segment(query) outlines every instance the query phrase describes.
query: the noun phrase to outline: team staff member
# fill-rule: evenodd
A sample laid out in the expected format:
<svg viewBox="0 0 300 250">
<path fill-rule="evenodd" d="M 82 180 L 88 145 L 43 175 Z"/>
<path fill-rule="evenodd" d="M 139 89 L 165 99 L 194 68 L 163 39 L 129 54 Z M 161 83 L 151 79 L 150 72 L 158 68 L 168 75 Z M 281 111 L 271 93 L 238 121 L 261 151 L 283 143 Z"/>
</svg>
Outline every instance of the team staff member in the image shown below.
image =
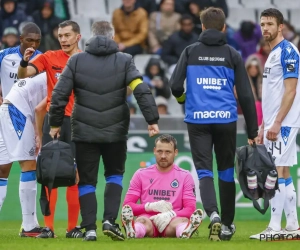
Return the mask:
<svg viewBox="0 0 300 250">
<path fill-rule="evenodd" d="M 185 121 L 187 125 L 192 155 L 199 179 L 201 197 L 205 211 L 211 220 L 209 238 L 213 240 L 230 240 L 235 231 L 235 227 L 233 223 L 235 212 L 235 199 L 234 162 L 236 146 L 236 122 L 238 118 L 236 100 L 234 94 L 235 87 L 246 122 L 249 141 L 251 145 L 257 136 L 258 127 L 254 99 L 248 77 L 241 57 L 238 52 L 226 44 L 225 31 L 225 15 L 221 9 L 211 7 L 203 11 L 200 17 L 203 31 L 199 37 L 199 41 L 187 47 L 182 53 L 170 81 L 172 93 L 180 104 L 185 102 Z M 220 202 L 222 214 L 220 219 L 213 180 L 213 170 L 212 166 L 213 158 L 212 151 L 214 147 L 218 168 Z M 186 78 L 187 90 L 185 94 L 183 85 Z"/>
<path fill-rule="evenodd" d="M 106 185 L 104 195 L 103 233 L 111 237 L 115 240 L 125 240 L 124 236 L 115 222 L 117 218 L 121 200 L 123 174 L 124 174 L 127 149 L 127 139 L 130 117 L 129 109 L 126 99 L 127 85 L 131 88 L 148 124 L 149 135 L 153 136 L 159 132 L 157 124 L 159 117 L 157 107 L 148 85 L 142 82 L 142 76 L 136 68 L 131 55 L 119 51 L 117 43 L 113 40 L 114 36 L 114 29 L 110 22 L 102 21 L 93 23 L 92 30 L 93 37 L 86 44 L 85 52 L 74 55 L 70 59 L 53 91 L 49 113 L 52 137 L 60 134 L 60 127 L 63 123 L 63 113 L 73 89 L 76 97 L 72 117 L 72 138 L 76 146 L 76 157 L 79 176 L 79 196 L 82 220 L 81 227 L 86 229 L 85 241 L 96 240 L 96 234 L 97 202 L 95 193 L 96 189 L 100 157 L 103 157 L 105 171 Z"/>
<path fill-rule="evenodd" d="M 18 77 L 21 78 L 32 76 L 37 74 L 42 71 L 46 71 L 47 77 L 47 105 L 46 110 L 49 111 L 51 97 L 53 89 L 69 58 L 80 51 L 78 47 L 78 43 L 81 37 L 79 25 L 75 22 L 67 20 L 59 24 L 58 35 L 58 39 L 62 49 L 55 51 L 49 51 L 37 57 L 29 62 L 29 58 L 34 51 L 32 48 L 28 48 L 25 52 L 23 59 L 20 64 L 18 71 Z M 76 226 L 78 218 L 79 212 L 78 187 L 75 185 L 67 188 L 68 218 L 68 228 L 66 234 L 66 238 L 82 238 L 83 236 L 82 232 Z M 70 118 L 74 103 L 74 96 L 70 95 L 66 109 L 61 132 L 60 140 L 71 144 L 75 156 L 75 149 L 74 145 L 71 141 L 71 131 Z M 42 238 L 54 238 L 54 219 L 55 207 L 57 199 L 57 189 L 54 189 L 51 194 L 50 207 L 51 216 L 44 216 L 46 227 L 41 234 L 36 237 Z M 44 117 L 42 144 L 44 145 L 53 139 L 49 135 L 50 127 L 48 121 L 48 114 Z M 36 118 L 40 121 L 40 116 Z"/>
</svg>

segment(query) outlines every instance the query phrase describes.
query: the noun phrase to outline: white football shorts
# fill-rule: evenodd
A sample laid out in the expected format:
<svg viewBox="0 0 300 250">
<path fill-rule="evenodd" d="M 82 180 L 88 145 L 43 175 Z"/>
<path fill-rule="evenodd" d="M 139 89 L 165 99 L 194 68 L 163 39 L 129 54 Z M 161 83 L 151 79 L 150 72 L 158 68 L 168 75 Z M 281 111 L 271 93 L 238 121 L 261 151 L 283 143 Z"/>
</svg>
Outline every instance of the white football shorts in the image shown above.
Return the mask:
<svg viewBox="0 0 300 250">
<path fill-rule="evenodd" d="M 23 115 L 14 105 L 10 104 L 2 104 L 0 108 L 0 164 L 6 164 L 17 161 L 30 160 L 35 160 L 35 147 L 36 149 L 34 126 L 30 118 Z"/>
<path fill-rule="evenodd" d="M 281 127 L 281 129 L 277 137 L 277 141 L 274 142 L 270 141 L 266 138 L 267 130 L 264 131 L 264 144 L 269 152 L 275 157 L 275 165 L 278 167 L 282 166 L 285 167 L 292 167 L 292 166 L 297 164 L 297 150 L 296 139 L 298 132 L 299 128 L 288 127 L 284 126 L 285 127 Z"/>
</svg>

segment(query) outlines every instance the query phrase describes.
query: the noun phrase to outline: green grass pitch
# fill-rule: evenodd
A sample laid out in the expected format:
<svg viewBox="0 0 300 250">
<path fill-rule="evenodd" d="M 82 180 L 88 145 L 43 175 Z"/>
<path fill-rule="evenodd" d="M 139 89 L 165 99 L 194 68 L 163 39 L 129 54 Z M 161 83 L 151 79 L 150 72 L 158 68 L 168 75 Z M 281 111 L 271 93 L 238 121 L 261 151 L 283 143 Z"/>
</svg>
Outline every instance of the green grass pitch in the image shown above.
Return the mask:
<svg viewBox="0 0 300 250">
<path fill-rule="evenodd" d="M 265 221 L 240 221 L 236 222 L 237 231 L 230 242 L 210 242 L 208 239 L 208 219 L 205 219 L 198 230 L 198 235 L 195 234 L 192 238 L 187 240 L 172 238 L 151 238 L 126 240 L 122 242 L 113 241 L 109 238 L 103 235 L 101 231 L 101 223 L 98 224 L 98 238 L 96 242 L 83 242 L 82 239 L 66 239 L 65 236 L 66 221 L 55 221 L 55 232 L 58 237 L 54 239 L 46 239 L 22 238 L 18 236 L 18 231 L 20 227 L 20 223 L 15 221 L 2 221 L 0 225 L 0 249 L 11 250 L 25 249 L 36 250 L 44 249 L 59 250 L 83 250 L 87 249 L 120 250 L 136 250 L 166 250 L 197 250 L 201 249 L 206 250 L 222 249 L 239 250 L 257 250 L 261 249 L 266 250 L 274 250 L 282 248 L 289 250 L 299 249 L 300 243 L 299 241 L 288 241 L 266 242 L 261 242 L 257 240 L 250 240 L 249 235 L 257 233 L 265 229 L 267 222 Z"/>
</svg>

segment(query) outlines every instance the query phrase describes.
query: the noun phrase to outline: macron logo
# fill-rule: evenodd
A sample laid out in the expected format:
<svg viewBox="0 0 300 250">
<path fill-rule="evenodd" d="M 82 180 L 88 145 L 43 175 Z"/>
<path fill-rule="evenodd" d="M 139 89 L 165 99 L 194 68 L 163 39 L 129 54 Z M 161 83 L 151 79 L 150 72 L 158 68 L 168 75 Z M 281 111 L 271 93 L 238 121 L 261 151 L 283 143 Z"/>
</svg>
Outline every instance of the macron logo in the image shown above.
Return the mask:
<svg viewBox="0 0 300 250">
<path fill-rule="evenodd" d="M 291 47 L 289 47 L 285 49 L 288 51 L 289 55 L 291 51 Z"/>
<path fill-rule="evenodd" d="M 228 111 L 197 111 L 195 112 L 194 113 L 194 119 L 203 119 L 214 118 L 229 119 L 231 117 L 231 113 Z"/>
</svg>

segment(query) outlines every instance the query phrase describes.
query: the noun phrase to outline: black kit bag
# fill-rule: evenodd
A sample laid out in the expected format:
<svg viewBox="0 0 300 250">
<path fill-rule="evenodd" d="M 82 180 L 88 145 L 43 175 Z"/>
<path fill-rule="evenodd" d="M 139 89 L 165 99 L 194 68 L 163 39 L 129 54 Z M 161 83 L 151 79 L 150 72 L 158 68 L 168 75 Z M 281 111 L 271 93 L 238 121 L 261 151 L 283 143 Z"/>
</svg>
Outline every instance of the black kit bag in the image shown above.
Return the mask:
<svg viewBox="0 0 300 250">
<path fill-rule="evenodd" d="M 50 216 L 50 211 L 49 204 L 51 192 L 53 188 L 62 187 L 66 187 L 71 186 L 76 184 L 76 169 L 74 161 L 74 157 L 72 152 L 71 147 L 68 143 L 54 139 L 54 140 L 44 145 L 41 149 L 39 155 L 38 153 L 37 162 L 36 172 L 37 178 L 37 182 L 41 184 L 40 207 L 41 205 L 42 214 L 45 216 Z M 48 199 L 47 194 L 46 187 L 48 190 Z"/>
<path fill-rule="evenodd" d="M 236 149 L 236 160 L 235 169 L 238 181 L 245 198 L 252 200 L 254 206 L 261 214 L 265 214 L 269 206 L 269 201 L 275 196 L 275 192 L 278 188 L 278 178 L 277 178 L 274 189 L 269 189 L 265 188 L 266 179 L 270 172 L 276 176 L 278 176 L 276 168 L 272 154 L 268 152 L 265 146 L 260 144 L 258 145 L 254 144 L 240 147 Z M 257 179 L 257 198 L 252 194 L 248 188 L 247 175 L 250 171 L 256 173 Z M 264 199 L 263 209 L 261 208 L 257 201 L 258 197 Z"/>
</svg>

